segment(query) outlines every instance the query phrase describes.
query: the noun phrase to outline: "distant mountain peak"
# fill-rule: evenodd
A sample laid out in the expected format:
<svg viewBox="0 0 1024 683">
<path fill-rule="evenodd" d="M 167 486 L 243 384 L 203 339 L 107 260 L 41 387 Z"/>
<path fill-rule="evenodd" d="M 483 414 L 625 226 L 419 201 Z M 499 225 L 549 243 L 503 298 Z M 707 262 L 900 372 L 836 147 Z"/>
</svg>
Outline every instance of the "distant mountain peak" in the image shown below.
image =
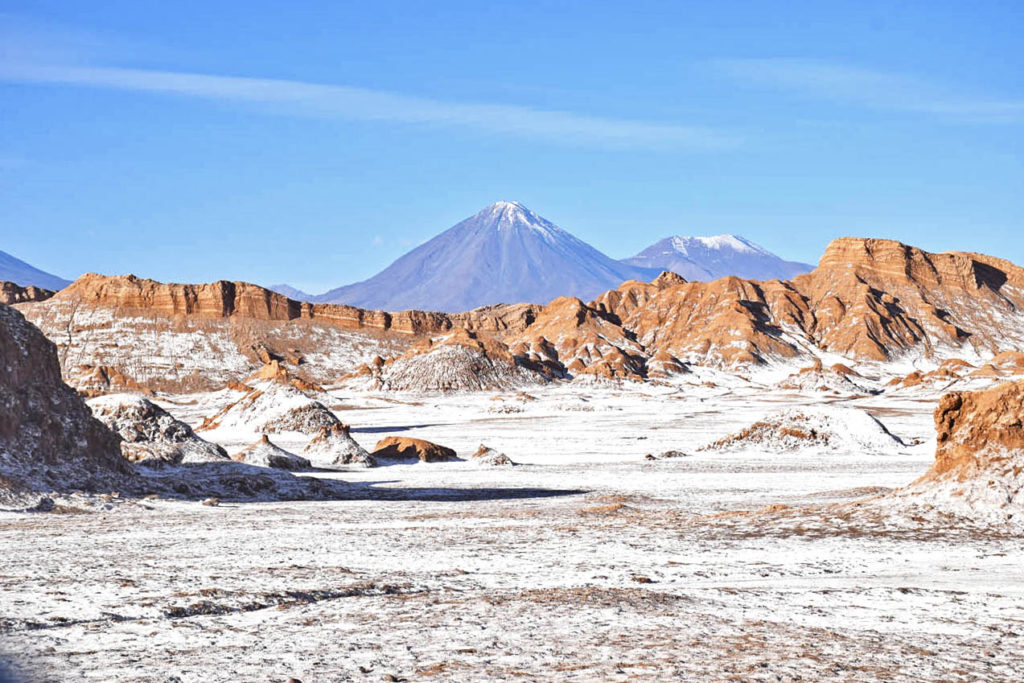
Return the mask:
<svg viewBox="0 0 1024 683">
<path fill-rule="evenodd" d="M 408 309 L 462 311 L 485 305 L 522 302 L 545 303 L 559 296 L 572 296 L 589 299 L 628 280 L 650 280 L 657 276 L 659 271 L 633 267 L 614 260 L 515 201 L 498 201 L 412 250 L 370 279 L 333 290 L 313 299 L 318 302 L 341 303 L 392 311 Z"/>
<path fill-rule="evenodd" d="M 786 261 L 759 245 L 741 236 L 733 234 L 721 234 L 712 236 L 675 236 L 662 239 L 636 255 L 622 261 L 630 265 L 649 268 L 657 268 L 677 273 L 688 280 L 708 281 L 731 275 L 756 280 L 789 279 L 797 275 L 813 270 L 813 265 Z"/>
</svg>

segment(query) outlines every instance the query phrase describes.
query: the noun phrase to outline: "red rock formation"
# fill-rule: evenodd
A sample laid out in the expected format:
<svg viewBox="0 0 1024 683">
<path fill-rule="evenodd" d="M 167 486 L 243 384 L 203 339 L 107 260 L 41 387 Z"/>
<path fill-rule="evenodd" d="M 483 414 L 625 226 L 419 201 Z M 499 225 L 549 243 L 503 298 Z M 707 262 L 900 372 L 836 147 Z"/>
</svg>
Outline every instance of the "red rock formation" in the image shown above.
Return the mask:
<svg viewBox="0 0 1024 683">
<path fill-rule="evenodd" d="M 59 293 L 58 301 L 72 301 L 79 305 L 110 308 L 126 313 L 158 314 L 212 319 L 235 318 L 272 321 L 311 320 L 343 329 L 388 331 L 413 335 L 435 333 L 461 327 L 493 333 L 515 332 L 529 326 L 537 307 L 532 305 L 494 306 L 454 315 L 414 310 L 393 313 L 361 309 L 347 305 L 315 304 L 295 301 L 273 291 L 249 283 L 221 281 L 196 285 L 158 282 L 133 276 L 106 276 L 87 273 Z"/>
<path fill-rule="evenodd" d="M 56 292 L 33 286 L 21 286 L 13 282 L 5 281 L 0 281 L 0 304 L 12 304 L 43 301 L 53 296 Z"/>
<path fill-rule="evenodd" d="M 436 462 L 450 460 L 456 457 L 455 450 L 421 439 L 398 437 L 388 437 L 378 442 L 372 455 L 375 459 L 418 459 L 423 462 Z"/>
<path fill-rule="evenodd" d="M 539 313 L 535 322 L 514 340 L 529 347 L 539 361 L 547 359 L 557 360 L 570 375 L 593 375 L 608 378 L 640 378 L 644 376 L 644 348 L 636 342 L 616 317 L 587 305 L 575 298 L 557 298 Z"/>
<path fill-rule="evenodd" d="M 90 398 L 110 393 L 135 392 L 154 395 L 152 390 L 136 382 L 116 368 L 108 366 L 100 366 L 82 365 L 77 368 L 75 385 L 80 395 Z"/>
<path fill-rule="evenodd" d="M 1024 381 L 1001 384 L 988 390 L 975 392 L 953 392 L 943 396 L 935 412 L 937 439 L 936 460 L 928 475 L 935 476 L 953 473 L 960 478 L 971 476 L 991 465 L 994 459 L 1002 459 L 1009 450 L 1024 453 Z M 1019 463 L 1024 468 L 1024 459 Z"/>
<path fill-rule="evenodd" d="M 1004 383 L 983 391 L 950 393 L 942 397 L 935 411 L 937 444 L 934 464 L 922 478 L 896 494 L 928 502 L 940 501 L 955 508 L 967 509 L 976 512 L 1014 515 L 1024 504 L 1024 408 L 1024 381 Z"/>
<path fill-rule="evenodd" d="M 205 320 L 229 325 L 231 341 L 252 364 L 292 358 L 292 364 L 303 363 L 313 381 L 325 381 L 347 373 L 376 356 L 408 359 L 437 352 L 435 342 L 416 345 L 417 340 L 447 336 L 443 344 L 459 346 L 489 361 L 466 366 L 493 373 L 493 363 L 537 371 L 542 374 L 637 379 L 668 374 L 693 363 L 728 367 L 790 359 L 820 350 L 860 361 L 886 361 L 909 353 L 937 359 L 1024 351 L 1024 270 L 1001 259 L 961 252 L 933 254 L 890 240 L 843 238 L 830 243 L 817 269 L 790 282 L 757 282 L 730 277 L 711 282 L 689 282 L 667 273 L 650 283 L 628 282 L 588 303 L 563 297 L 543 307 L 530 305 L 494 306 L 458 314 L 411 311 L 388 313 L 343 306 L 300 303 L 251 284 L 226 282 L 198 285 L 163 284 L 127 276 L 112 278 L 88 275 L 45 302 L 22 304 L 22 309 L 62 346 L 68 359 L 76 358 L 112 317 L 122 321 L 133 315 L 147 320 L 162 317 L 186 331 L 201 330 Z M 325 330 L 348 331 L 364 336 L 337 341 L 367 350 L 365 356 L 346 368 L 304 364 L 323 348 Z M 109 354 L 91 350 L 67 370 L 83 363 L 119 367 L 115 355 L 124 349 L 111 341 Z M 203 367 L 214 387 L 245 376 Z M 195 387 L 196 379 L 182 371 L 172 387 Z M 83 312 L 100 309 L 108 313 L 81 327 Z M 369 377 L 385 366 L 378 362 L 360 369 Z M 989 374 L 1008 371 L 996 363 Z M 146 355 L 132 362 L 148 363 Z"/>
</svg>

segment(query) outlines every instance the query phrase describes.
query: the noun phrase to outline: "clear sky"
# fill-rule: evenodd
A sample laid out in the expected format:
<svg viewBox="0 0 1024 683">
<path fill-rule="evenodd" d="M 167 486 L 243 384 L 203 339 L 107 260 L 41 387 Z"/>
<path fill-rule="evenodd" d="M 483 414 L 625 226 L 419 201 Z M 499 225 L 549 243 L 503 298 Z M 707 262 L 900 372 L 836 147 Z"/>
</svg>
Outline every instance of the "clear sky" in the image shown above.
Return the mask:
<svg viewBox="0 0 1024 683">
<path fill-rule="evenodd" d="M 495 200 L 517 200 L 615 258 L 629 256 L 665 235 L 734 232 L 789 258 L 815 262 L 830 238 L 849 235 L 895 238 L 934 251 L 957 249 L 994 253 L 1024 265 L 1024 1 L 946 1 L 542 2 L 289 2 L 0 0 L 0 249 L 67 278 L 89 270 L 187 282 L 226 279 L 290 283 L 312 292 L 366 278 L 409 249 Z"/>
</svg>

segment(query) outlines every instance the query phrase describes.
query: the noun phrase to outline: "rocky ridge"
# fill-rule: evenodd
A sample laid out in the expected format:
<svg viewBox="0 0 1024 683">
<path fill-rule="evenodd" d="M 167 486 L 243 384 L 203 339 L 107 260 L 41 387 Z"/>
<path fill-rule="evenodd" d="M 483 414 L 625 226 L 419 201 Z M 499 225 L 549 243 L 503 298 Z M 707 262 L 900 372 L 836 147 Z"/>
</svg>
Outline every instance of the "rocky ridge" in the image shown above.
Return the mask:
<svg viewBox="0 0 1024 683">
<path fill-rule="evenodd" d="M 544 306 L 524 304 L 484 308 L 458 314 L 411 311 L 396 313 L 297 302 L 252 284 L 220 282 L 209 285 L 167 285 L 131 277 L 85 276 L 47 301 L 18 306 L 59 343 L 66 374 L 74 381 L 96 371 L 82 368 L 109 367 L 146 386 L 158 383 L 156 368 L 180 379 L 162 388 L 174 390 L 239 380 L 275 356 L 322 384 L 356 373 L 369 388 L 401 390 L 507 388 L 510 384 L 585 377 L 639 380 L 670 377 L 700 365 L 728 369 L 836 357 L 849 367 L 915 358 L 935 366 L 953 357 L 978 366 L 1002 353 L 1024 351 L 1024 269 L 997 258 L 962 252 L 934 254 L 890 240 L 843 238 L 831 242 L 815 271 L 787 281 L 756 282 L 729 276 L 712 282 L 689 282 L 668 272 L 651 282 L 629 281 L 589 302 L 561 297 Z M 148 346 L 98 345 L 96 340 L 115 330 L 147 339 Z M 821 383 L 845 385 L 831 372 Z M 848 384 L 860 384 L 847 373 Z"/>
</svg>

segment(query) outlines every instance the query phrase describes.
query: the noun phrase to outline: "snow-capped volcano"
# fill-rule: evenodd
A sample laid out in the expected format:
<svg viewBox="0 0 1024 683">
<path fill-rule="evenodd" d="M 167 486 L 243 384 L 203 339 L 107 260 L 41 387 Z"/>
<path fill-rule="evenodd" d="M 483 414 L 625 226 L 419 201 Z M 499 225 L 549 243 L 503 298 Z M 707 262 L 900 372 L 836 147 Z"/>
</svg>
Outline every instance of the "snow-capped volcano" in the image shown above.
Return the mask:
<svg viewBox="0 0 1024 683">
<path fill-rule="evenodd" d="M 786 261 L 757 244 L 737 235 L 725 234 L 714 236 L 674 236 L 663 239 L 622 262 L 630 265 L 674 272 L 689 280 L 708 281 L 731 275 L 753 280 L 789 279 L 797 275 L 812 271 L 815 267 L 805 263 Z"/>
<path fill-rule="evenodd" d="M 318 302 L 345 303 L 367 308 L 390 310 L 416 309 L 446 311 L 461 311 L 492 304 L 525 302 L 545 303 L 559 296 L 575 296 L 587 300 L 630 279 L 652 279 L 661 272 L 630 265 L 614 260 L 517 202 L 502 201 L 491 205 L 406 254 L 375 276 L 365 281 L 333 290 L 314 298 Z"/>
</svg>

